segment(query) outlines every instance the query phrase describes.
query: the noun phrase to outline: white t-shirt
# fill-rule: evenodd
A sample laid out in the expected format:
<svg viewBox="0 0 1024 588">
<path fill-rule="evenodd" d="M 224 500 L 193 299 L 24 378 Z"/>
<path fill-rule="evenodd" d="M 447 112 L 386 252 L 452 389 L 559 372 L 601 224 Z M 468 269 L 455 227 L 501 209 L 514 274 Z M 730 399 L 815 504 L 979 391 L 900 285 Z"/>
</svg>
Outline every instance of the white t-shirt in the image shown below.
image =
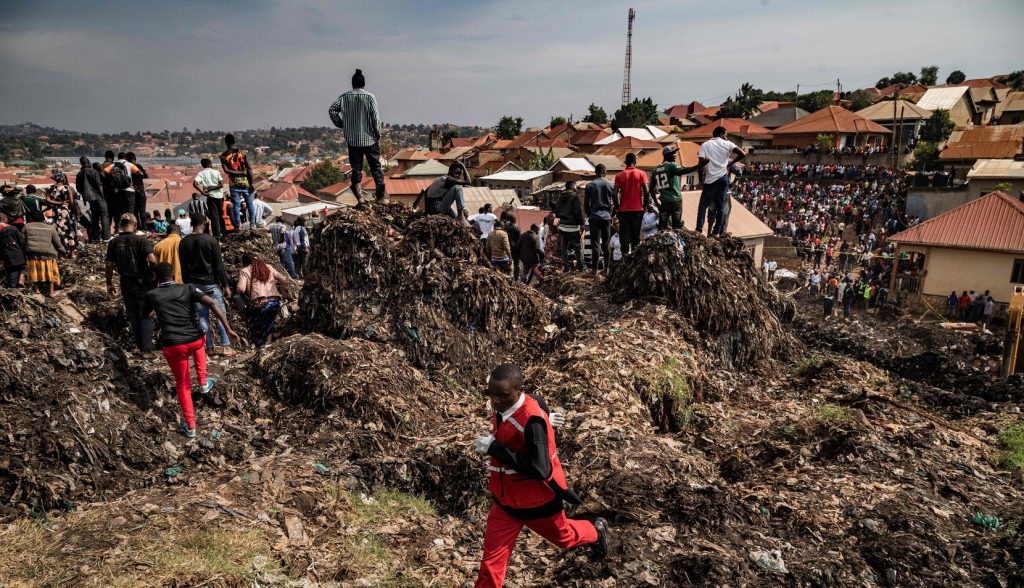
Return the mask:
<svg viewBox="0 0 1024 588">
<path fill-rule="evenodd" d="M 622 259 L 622 255 L 620 238 L 618 232 L 617 234 L 612 235 L 609 241 L 609 246 L 611 250 L 612 256 L 612 261 L 619 261 Z"/>
<path fill-rule="evenodd" d="M 497 219 L 496 215 L 492 213 L 480 213 L 471 217 L 469 220 L 476 222 L 481 231 L 481 239 L 486 239 L 493 230 Z"/>
<path fill-rule="evenodd" d="M 208 190 L 207 195 L 214 198 L 221 199 L 224 197 L 223 189 L 219 188 L 213 189 L 214 186 L 223 185 L 223 177 L 219 171 L 211 167 L 202 169 L 195 177 L 195 181 Z"/>
<path fill-rule="evenodd" d="M 727 169 L 731 154 L 738 146 L 731 142 L 720 137 L 716 137 L 702 144 L 699 150 L 698 156 L 709 161 L 705 168 L 704 180 L 705 184 L 713 182 L 723 177 L 727 174 Z"/>
<path fill-rule="evenodd" d="M 183 237 L 192 234 L 192 225 L 190 219 L 186 218 L 179 218 L 174 222 L 180 229 L 181 234 Z"/>
<path fill-rule="evenodd" d="M 263 220 L 273 212 L 272 208 L 267 204 L 258 199 L 253 199 L 253 205 L 254 217 L 256 220 L 257 224 L 261 224 Z"/>
</svg>

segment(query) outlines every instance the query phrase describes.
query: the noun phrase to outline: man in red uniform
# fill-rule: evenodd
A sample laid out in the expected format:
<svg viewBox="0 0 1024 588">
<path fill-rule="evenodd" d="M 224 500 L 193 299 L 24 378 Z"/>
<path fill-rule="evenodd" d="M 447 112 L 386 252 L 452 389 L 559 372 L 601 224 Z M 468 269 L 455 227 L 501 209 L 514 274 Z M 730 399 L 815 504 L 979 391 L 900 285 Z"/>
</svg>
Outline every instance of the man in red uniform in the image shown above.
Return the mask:
<svg viewBox="0 0 1024 588">
<path fill-rule="evenodd" d="M 646 174 L 635 167 L 637 159 L 635 154 L 629 153 L 625 159 L 626 168 L 615 176 L 613 197 L 614 207 L 614 216 L 619 220 L 622 254 L 625 255 L 636 249 L 639 245 L 643 215 L 650 201 L 650 196 Z"/>
<path fill-rule="evenodd" d="M 593 524 L 587 521 L 567 519 L 563 510 L 563 499 L 578 503 L 579 499 L 568 488 L 557 452 L 551 418 L 539 399 L 524 393 L 524 376 L 515 364 L 501 364 L 491 373 L 487 392 L 495 412 L 493 434 L 480 436 L 475 440 L 474 449 L 479 453 L 490 456 L 488 485 L 494 499 L 488 518 L 484 542 L 484 552 L 475 588 L 502 587 L 511 553 L 522 527 L 526 526 L 560 548 L 573 548 L 590 544 L 595 559 L 603 559 L 607 554 L 607 521 L 598 517 Z"/>
</svg>

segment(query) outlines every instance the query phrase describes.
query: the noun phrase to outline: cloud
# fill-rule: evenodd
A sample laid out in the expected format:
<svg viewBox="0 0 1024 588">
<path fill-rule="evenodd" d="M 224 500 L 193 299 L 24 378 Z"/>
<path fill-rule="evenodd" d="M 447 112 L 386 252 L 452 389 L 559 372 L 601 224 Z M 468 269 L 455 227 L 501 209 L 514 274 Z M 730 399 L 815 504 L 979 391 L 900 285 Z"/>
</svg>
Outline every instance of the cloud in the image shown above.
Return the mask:
<svg viewBox="0 0 1024 588">
<path fill-rule="evenodd" d="M 94 36 L 61 27 L 57 29 L 8 31 L 4 33 L 3 47 L 4 59 L 27 68 L 86 81 L 115 80 L 124 61 L 113 44 Z"/>
</svg>

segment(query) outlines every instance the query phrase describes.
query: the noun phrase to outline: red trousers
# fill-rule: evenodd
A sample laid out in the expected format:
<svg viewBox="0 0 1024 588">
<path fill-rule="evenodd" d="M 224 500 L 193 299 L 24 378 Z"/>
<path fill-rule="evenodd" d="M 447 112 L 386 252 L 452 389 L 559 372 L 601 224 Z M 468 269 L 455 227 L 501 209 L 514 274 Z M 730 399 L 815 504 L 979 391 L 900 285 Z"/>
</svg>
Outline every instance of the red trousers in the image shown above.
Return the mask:
<svg viewBox="0 0 1024 588">
<path fill-rule="evenodd" d="M 199 386 L 206 386 L 207 372 L 205 342 L 205 336 L 190 343 L 172 346 L 164 346 L 162 350 L 174 376 L 177 394 L 184 418 L 189 428 L 194 429 L 196 425 L 191 395 L 192 391 L 189 361 L 193 357 Z"/>
<path fill-rule="evenodd" d="M 598 540 L 598 533 L 593 524 L 587 521 L 567 519 L 563 511 L 543 519 L 520 520 L 507 513 L 498 504 L 493 504 L 488 517 L 484 542 L 484 551 L 475 588 L 500 588 L 503 584 L 509 559 L 519 534 L 524 525 L 555 545 L 561 548 L 571 548 L 594 543 Z"/>
</svg>

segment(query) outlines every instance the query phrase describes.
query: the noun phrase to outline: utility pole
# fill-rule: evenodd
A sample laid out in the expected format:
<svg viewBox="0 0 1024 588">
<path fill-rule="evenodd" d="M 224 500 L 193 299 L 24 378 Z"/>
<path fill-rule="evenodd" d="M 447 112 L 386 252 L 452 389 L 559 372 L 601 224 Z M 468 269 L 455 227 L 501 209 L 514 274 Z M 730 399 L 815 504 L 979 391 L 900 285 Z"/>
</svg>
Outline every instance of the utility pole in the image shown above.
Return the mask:
<svg viewBox="0 0 1024 588">
<path fill-rule="evenodd" d="M 635 18 L 635 10 L 630 8 L 628 14 L 627 43 L 626 47 L 623 85 L 622 96 L 622 105 L 629 103 L 631 99 L 631 64 L 632 60 L 631 45 L 633 23 Z"/>
</svg>

